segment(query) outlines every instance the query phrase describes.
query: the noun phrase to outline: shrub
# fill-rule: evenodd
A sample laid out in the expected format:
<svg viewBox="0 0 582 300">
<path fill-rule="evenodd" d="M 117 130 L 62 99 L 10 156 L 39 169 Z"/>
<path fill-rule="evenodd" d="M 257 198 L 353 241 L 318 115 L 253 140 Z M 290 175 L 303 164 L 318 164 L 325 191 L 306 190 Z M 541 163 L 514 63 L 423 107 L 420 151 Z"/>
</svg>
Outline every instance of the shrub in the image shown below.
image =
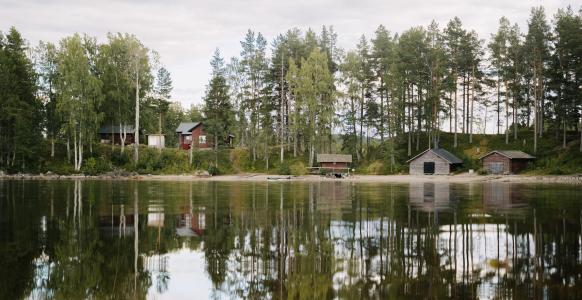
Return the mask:
<svg viewBox="0 0 582 300">
<path fill-rule="evenodd" d="M 70 175 L 75 173 L 74 166 L 71 164 L 66 162 L 54 160 L 47 162 L 44 168 L 44 171 L 47 172 L 49 171 L 55 174 L 62 175 Z"/>
<path fill-rule="evenodd" d="M 119 151 L 113 151 L 111 154 L 111 159 L 112 163 L 116 166 L 123 166 L 127 164 L 130 160 L 129 153 L 128 155 L 127 149 L 122 153 Z"/>
<path fill-rule="evenodd" d="M 102 158 L 98 158 L 90 157 L 85 162 L 82 168 L 83 173 L 87 175 L 93 175 L 91 176 L 102 174 L 111 170 L 111 166 L 110 165 L 106 160 Z"/>
<path fill-rule="evenodd" d="M 385 167 L 382 161 L 377 160 L 377 161 L 372 162 L 367 168 L 367 174 L 375 175 L 379 175 L 383 174 Z"/>
<path fill-rule="evenodd" d="M 279 167 L 278 173 L 281 175 L 290 175 L 291 173 L 291 171 L 288 163 L 285 160 Z"/>
<path fill-rule="evenodd" d="M 210 165 L 208 169 L 208 173 L 212 176 L 219 175 L 220 173 L 220 172 L 217 166 L 213 165 Z"/>
<path fill-rule="evenodd" d="M 297 176 L 306 175 L 308 172 L 308 170 L 303 162 L 295 162 L 289 167 L 291 175 Z"/>
</svg>

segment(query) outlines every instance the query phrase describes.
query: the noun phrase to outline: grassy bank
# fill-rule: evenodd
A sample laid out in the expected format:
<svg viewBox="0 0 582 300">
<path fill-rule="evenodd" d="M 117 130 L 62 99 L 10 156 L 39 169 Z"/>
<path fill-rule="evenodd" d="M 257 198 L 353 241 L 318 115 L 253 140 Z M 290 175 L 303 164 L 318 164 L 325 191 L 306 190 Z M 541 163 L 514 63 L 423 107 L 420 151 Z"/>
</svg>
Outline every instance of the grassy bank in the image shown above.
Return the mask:
<svg viewBox="0 0 582 300">
<path fill-rule="evenodd" d="M 163 175 L 184 174 L 209 174 L 213 175 L 251 172 L 273 174 L 285 174 L 302 175 L 307 173 L 306 165 L 307 157 L 292 158 L 290 154 L 286 153 L 287 158 L 280 164 L 279 153 L 276 148 L 271 151 L 268 165 L 263 157 L 253 160 L 251 153 L 246 149 L 239 148 L 235 149 L 221 149 L 216 152 L 212 150 L 198 150 L 192 152 L 192 161 L 191 165 L 189 151 L 173 148 L 157 149 L 141 146 L 139 153 L 139 162 L 135 165 L 132 146 L 126 147 L 123 153 L 120 148 L 103 145 L 95 145 L 92 153 L 88 153 L 84 160 L 81 172 L 76 172 L 72 164 L 66 160 L 66 151 L 59 151 L 62 155 L 52 158 L 46 158 L 42 160 L 37 172 L 45 173 L 49 172 L 61 175 L 69 175 L 79 173 L 87 175 L 96 175 L 114 172 L 121 175 L 134 173 L 141 174 Z"/>
<path fill-rule="evenodd" d="M 464 163 L 459 172 L 466 171 L 470 168 L 478 172 L 481 168 L 480 157 L 492 150 L 520 150 L 533 155 L 537 158 L 523 174 L 551 175 L 574 174 L 582 173 L 582 154 L 579 150 L 580 143 L 579 134 L 574 132 L 568 135 L 566 147 L 562 147 L 561 139 L 557 139 L 550 133 L 538 140 L 537 152 L 533 152 L 533 132 L 524 130 L 518 132 L 518 138 L 514 139 L 513 132 L 509 137 L 509 143 L 505 143 L 505 135 L 496 135 L 474 134 L 471 142 L 468 134 L 457 134 L 458 145 L 454 148 L 454 134 L 442 132 L 439 136 L 439 146 L 449 151 L 462 159 Z M 389 172 L 389 152 L 383 149 L 392 149 L 387 146 L 388 142 L 371 146 L 369 155 L 372 159 L 361 163 L 358 168 L 359 173 L 375 174 L 406 173 L 408 168 L 406 161 L 410 158 L 407 154 L 408 139 L 406 135 L 393 140 L 396 163 L 393 167 L 394 172 Z M 428 137 L 425 133 L 418 136 L 412 134 L 412 157 L 428 148 Z M 378 173 L 372 172 L 380 169 Z"/>
<path fill-rule="evenodd" d="M 210 150 L 194 151 L 191 165 L 188 151 L 174 148 L 168 148 L 160 150 L 141 146 L 139 164 L 134 164 L 132 147 L 127 147 L 122 154 L 118 146 L 113 148 L 107 145 L 95 145 L 92 152 L 87 149 L 81 173 L 89 176 L 114 172 L 121 175 L 133 173 L 159 175 L 190 174 L 232 174 L 252 172 L 259 173 L 289 175 L 302 175 L 307 173 L 308 159 L 307 155 L 295 157 L 290 152 L 286 152 L 284 163 L 280 162 L 279 147 L 270 147 L 268 163 L 262 151 L 254 160 L 251 152 L 245 148 L 222 149 L 217 152 Z M 521 150 L 538 157 L 524 174 L 548 175 L 577 174 L 582 173 L 582 155 L 579 151 L 579 136 L 575 133 L 571 134 L 565 148 L 553 137 L 546 136 L 538 141 L 538 151 L 533 153 L 533 134 L 528 131 L 519 131 L 517 140 L 511 135 L 506 145 L 504 135 L 489 135 L 475 134 L 471 143 L 467 134 L 458 134 L 458 146 L 454 148 L 454 135 L 449 133 L 441 133 L 439 145 L 463 159 L 464 164 L 459 173 L 471 169 L 479 171 L 481 167 L 479 157 L 492 150 Z M 395 174 L 407 174 L 408 170 L 408 136 L 404 135 L 384 142 L 372 141 L 368 146 L 364 145 L 366 158 L 358 161 L 355 155 L 352 166 L 358 174 L 380 175 Z M 43 173 L 50 172 L 61 175 L 77 174 L 66 158 L 66 150 L 63 145 L 58 145 L 55 159 L 48 156 L 40 158 L 40 164 L 30 173 Z M 412 135 L 412 157 L 428 148 L 428 136 L 424 134 Z"/>
</svg>

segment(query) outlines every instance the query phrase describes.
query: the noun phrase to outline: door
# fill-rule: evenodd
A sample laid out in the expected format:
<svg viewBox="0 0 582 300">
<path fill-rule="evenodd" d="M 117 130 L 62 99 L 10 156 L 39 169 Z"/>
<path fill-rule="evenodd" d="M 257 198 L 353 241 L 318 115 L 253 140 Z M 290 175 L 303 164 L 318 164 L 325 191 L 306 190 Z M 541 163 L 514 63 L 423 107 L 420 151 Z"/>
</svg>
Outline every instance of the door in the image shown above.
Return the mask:
<svg viewBox="0 0 582 300">
<path fill-rule="evenodd" d="M 424 174 L 434 174 L 435 172 L 435 162 L 424 162 Z"/>
<path fill-rule="evenodd" d="M 502 174 L 503 172 L 503 163 L 501 162 L 491 162 L 489 166 L 489 172 L 492 174 Z"/>
</svg>

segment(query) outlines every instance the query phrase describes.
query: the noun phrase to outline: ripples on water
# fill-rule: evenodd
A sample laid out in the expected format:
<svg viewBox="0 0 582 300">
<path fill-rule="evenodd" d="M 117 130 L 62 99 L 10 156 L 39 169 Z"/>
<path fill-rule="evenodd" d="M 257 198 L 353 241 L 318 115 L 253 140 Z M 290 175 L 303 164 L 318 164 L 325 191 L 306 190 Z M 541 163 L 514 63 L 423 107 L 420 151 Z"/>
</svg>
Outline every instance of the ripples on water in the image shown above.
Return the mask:
<svg viewBox="0 0 582 300">
<path fill-rule="evenodd" d="M 579 186 L 495 183 L 469 184 L 428 183 L 398 184 L 358 184 L 343 182 L 299 183 L 141 182 L 97 181 L 0 181 L 0 299 L 32 298 L 36 299 L 131 298 L 174 299 L 239 298 L 324 299 L 331 298 L 354 299 L 450 298 L 459 299 L 546 299 L 582 299 L 582 193 Z"/>
</svg>

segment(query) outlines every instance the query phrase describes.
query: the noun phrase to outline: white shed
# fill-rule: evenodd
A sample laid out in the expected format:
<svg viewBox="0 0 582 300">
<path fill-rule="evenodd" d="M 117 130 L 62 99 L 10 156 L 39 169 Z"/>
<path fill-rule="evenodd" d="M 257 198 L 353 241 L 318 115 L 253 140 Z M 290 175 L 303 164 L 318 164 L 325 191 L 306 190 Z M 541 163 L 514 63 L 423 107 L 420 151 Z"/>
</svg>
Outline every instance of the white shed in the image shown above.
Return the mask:
<svg viewBox="0 0 582 300">
<path fill-rule="evenodd" d="M 164 148 L 165 146 L 165 135 L 163 134 L 148 134 L 147 136 L 148 146 L 151 147 L 160 148 Z"/>
</svg>

